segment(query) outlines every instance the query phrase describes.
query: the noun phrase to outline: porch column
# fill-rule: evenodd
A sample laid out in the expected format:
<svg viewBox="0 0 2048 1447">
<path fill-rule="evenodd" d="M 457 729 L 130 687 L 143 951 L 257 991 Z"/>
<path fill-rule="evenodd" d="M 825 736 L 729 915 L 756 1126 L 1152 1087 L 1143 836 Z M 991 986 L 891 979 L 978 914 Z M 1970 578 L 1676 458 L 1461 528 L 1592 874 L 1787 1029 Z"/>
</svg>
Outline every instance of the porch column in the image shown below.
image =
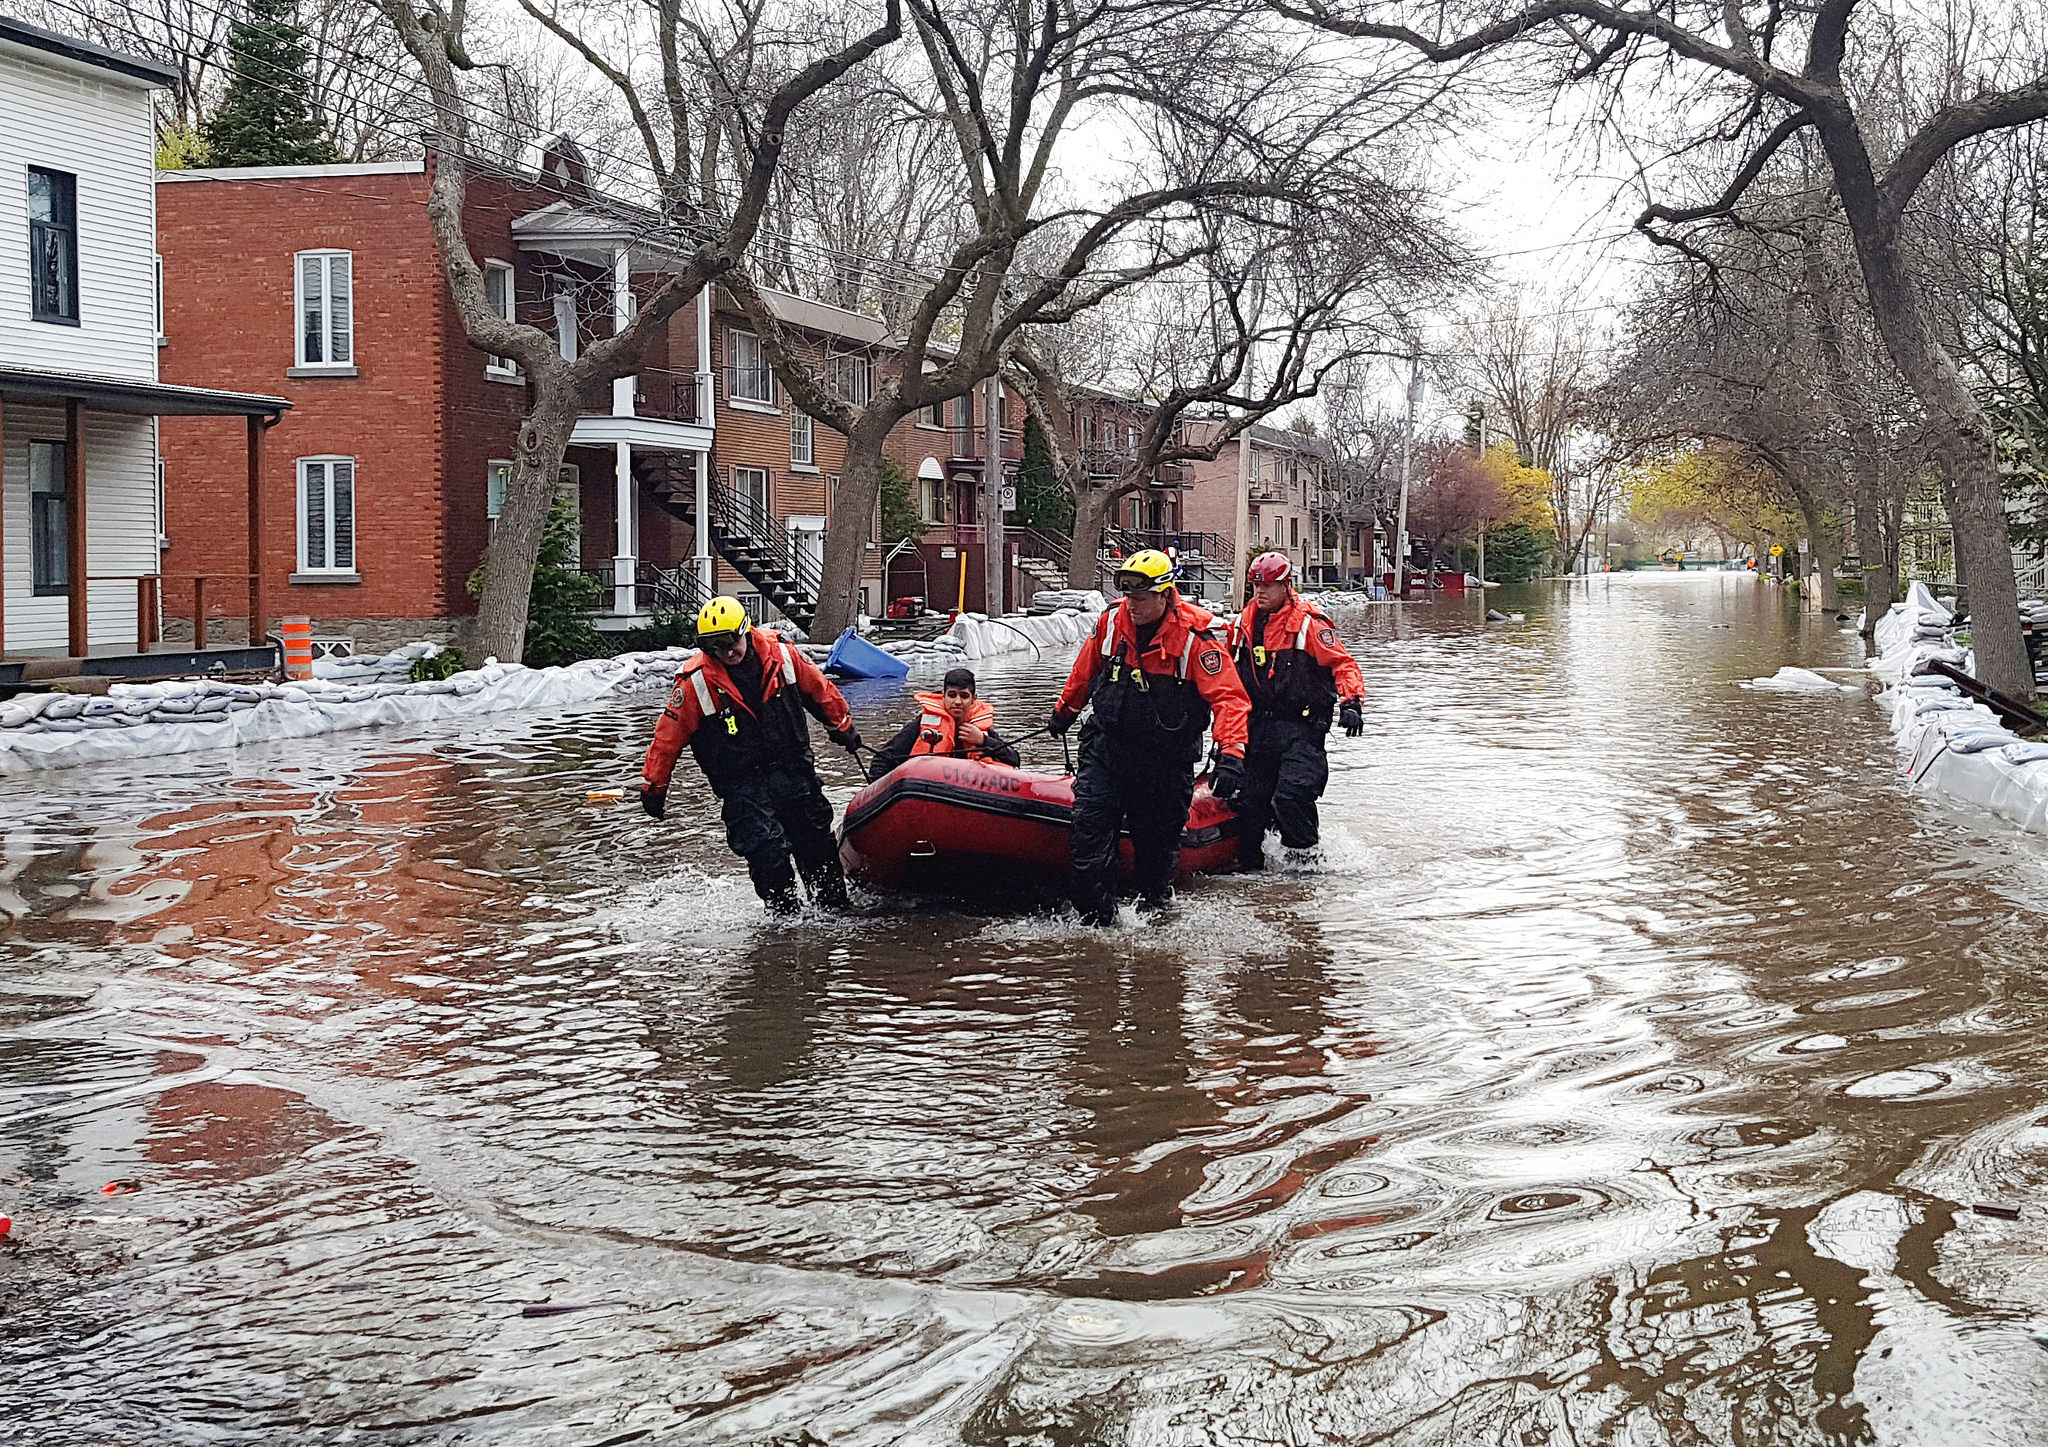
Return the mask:
<svg viewBox="0 0 2048 1447">
<path fill-rule="evenodd" d="M 715 386 L 712 379 L 711 344 L 711 287 L 707 285 L 698 295 L 695 301 L 697 328 L 697 380 L 698 422 L 707 427 L 715 427 Z"/>
<path fill-rule="evenodd" d="M 615 443 L 615 502 L 614 613 L 627 616 L 635 612 L 635 581 L 637 565 L 637 490 L 632 471 L 632 450 L 630 442 Z"/>
<path fill-rule="evenodd" d="M 5 655 L 5 572 L 4 563 L 5 469 L 4 465 L 5 449 L 5 401 L 0 399 L 0 657 Z"/>
<path fill-rule="evenodd" d="M 613 328 L 615 335 L 625 330 L 631 321 L 630 251 L 621 246 L 613 251 L 612 276 Z M 613 384 L 613 416 L 631 416 L 635 414 L 636 376 L 627 376 L 616 379 Z"/>
<path fill-rule="evenodd" d="M 1253 458 L 1251 428 L 1247 427 L 1239 435 L 1231 592 L 1228 605 L 1231 611 L 1237 611 L 1245 599 L 1245 579 L 1248 553 L 1253 541 L 1250 504 L 1251 474 Z"/>
<path fill-rule="evenodd" d="M 710 468 L 710 455 L 708 451 L 696 453 L 694 515 L 694 562 L 701 588 L 707 597 L 712 594 L 714 585 L 714 568 L 711 545 L 709 486 Z"/>
<path fill-rule="evenodd" d="M 267 601 L 263 562 L 263 544 L 266 520 L 262 482 L 263 437 L 266 430 L 265 419 L 251 414 L 246 420 L 246 470 L 248 534 L 247 547 L 248 570 L 251 575 L 249 586 L 249 642 L 252 647 L 260 646 L 267 633 Z"/>
<path fill-rule="evenodd" d="M 86 657 L 89 648 L 88 571 L 85 428 L 83 403 L 75 398 L 66 400 L 67 533 L 68 555 L 67 561 L 69 630 L 68 651 L 74 657 Z"/>
</svg>

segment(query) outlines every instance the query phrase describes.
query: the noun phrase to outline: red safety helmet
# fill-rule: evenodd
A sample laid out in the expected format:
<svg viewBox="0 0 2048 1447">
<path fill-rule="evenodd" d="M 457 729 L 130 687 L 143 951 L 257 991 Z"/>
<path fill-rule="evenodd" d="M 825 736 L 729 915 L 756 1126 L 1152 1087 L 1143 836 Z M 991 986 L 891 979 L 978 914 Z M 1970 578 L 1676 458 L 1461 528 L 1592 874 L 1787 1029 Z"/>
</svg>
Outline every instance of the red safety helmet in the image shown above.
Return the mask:
<svg viewBox="0 0 2048 1447">
<path fill-rule="evenodd" d="M 1270 551 L 1257 556 L 1249 565 L 1248 576 L 1253 584 L 1288 582 L 1292 574 L 1291 562 L 1284 553 Z"/>
</svg>

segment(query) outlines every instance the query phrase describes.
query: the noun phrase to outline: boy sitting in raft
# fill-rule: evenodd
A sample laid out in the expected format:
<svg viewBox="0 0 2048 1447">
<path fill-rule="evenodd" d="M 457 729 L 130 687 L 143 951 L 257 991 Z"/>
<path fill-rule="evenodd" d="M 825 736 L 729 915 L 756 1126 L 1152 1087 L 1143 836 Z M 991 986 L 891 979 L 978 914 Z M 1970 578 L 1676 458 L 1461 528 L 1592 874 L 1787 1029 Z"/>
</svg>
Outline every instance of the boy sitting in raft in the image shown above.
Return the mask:
<svg viewBox="0 0 2048 1447">
<path fill-rule="evenodd" d="M 975 675 L 969 668 L 951 668 L 944 676 L 941 693 L 921 693 L 915 696 L 921 708 L 920 716 L 908 723 L 885 745 L 876 751 L 873 777 L 878 780 L 916 756 L 934 754 L 1019 767 L 1019 754 L 993 730 L 994 708 L 978 698 Z"/>
</svg>

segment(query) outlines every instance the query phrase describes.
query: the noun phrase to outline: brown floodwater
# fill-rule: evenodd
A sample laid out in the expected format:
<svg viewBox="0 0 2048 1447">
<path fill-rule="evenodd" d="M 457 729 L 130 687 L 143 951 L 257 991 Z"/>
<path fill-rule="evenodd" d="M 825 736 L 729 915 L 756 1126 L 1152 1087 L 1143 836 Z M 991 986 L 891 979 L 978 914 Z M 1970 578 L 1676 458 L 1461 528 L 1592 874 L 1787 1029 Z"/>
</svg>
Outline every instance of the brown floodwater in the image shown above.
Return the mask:
<svg viewBox="0 0 2048 1447">
<path fill-rule="evenodd" d="M 0 1440 L 59 1443 L 1513 1444 L 2015 1443 L 2048 1441 L 2048 1259 L 2048 851 L 1998 822 L 1907 794 L 1880 711 L 1864 697 L 1764 694 L 1736 684 L 1784 665 L 1853 667 L 1857 640 L 1742 576 L 1690 573 L 1502 591 L 1527 622 L 1484 626 L 1476 602 L 1376 608 L 1343 620 L 1371 687 L 1366 738 L 1333 740 L 1325 861 L 1315 869 L 1197 883 L 1171 921 L 1092 933 L 1057 919 L 866 902 L 856 918 L 765 922 L 686 763 L 665 826 L 584 796 L 633 775 L 659 700 L 0 781 L 0 1204 L 18 1223 L 0 1258 Z M 1065 659 L 986 667 L 985 690 L 1017 731 L 1041 721 Z M 907 711 L 893 686 L 855 701 L 870 739 Z M 855 783 L 843 756 L 822 750 L 836 800 Z"/>
</svg>

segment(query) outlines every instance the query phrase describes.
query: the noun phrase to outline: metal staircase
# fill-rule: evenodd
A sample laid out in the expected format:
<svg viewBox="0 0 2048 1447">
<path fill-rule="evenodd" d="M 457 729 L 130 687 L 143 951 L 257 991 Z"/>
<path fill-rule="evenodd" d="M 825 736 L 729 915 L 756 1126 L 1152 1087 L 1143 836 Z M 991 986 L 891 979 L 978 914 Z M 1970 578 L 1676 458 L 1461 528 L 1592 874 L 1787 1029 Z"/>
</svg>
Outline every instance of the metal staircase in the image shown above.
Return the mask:
<svg viewBox="0 0 2048 1447">
<path fill-rule="evenodd" d="M 1113 527 L 1104 530 L 1103 565 L 1105 573 L 1114 567 L 1113 558 L 1145 550 L 1171 551 L 1180 566 L 1184 594 L 1228 603 L 1233 576 L 1233 545 L 1220 534 L 1130 529 Z"/>
<path fill-rule="evenodd" d="M 808 631 L 815 620 L 823 583 L 817 560 L 795 545 L 788 532 L 759 502 L 730 488 L 714 476 L 709 485 L 710 517 L 709 536 L 713 551 L 751 584 L 786 617 Z M 634 474 L 664 509 L 695 527 L 695 470 L 674 454 L 655 454 L 635 459 Z"/>
</svg>

